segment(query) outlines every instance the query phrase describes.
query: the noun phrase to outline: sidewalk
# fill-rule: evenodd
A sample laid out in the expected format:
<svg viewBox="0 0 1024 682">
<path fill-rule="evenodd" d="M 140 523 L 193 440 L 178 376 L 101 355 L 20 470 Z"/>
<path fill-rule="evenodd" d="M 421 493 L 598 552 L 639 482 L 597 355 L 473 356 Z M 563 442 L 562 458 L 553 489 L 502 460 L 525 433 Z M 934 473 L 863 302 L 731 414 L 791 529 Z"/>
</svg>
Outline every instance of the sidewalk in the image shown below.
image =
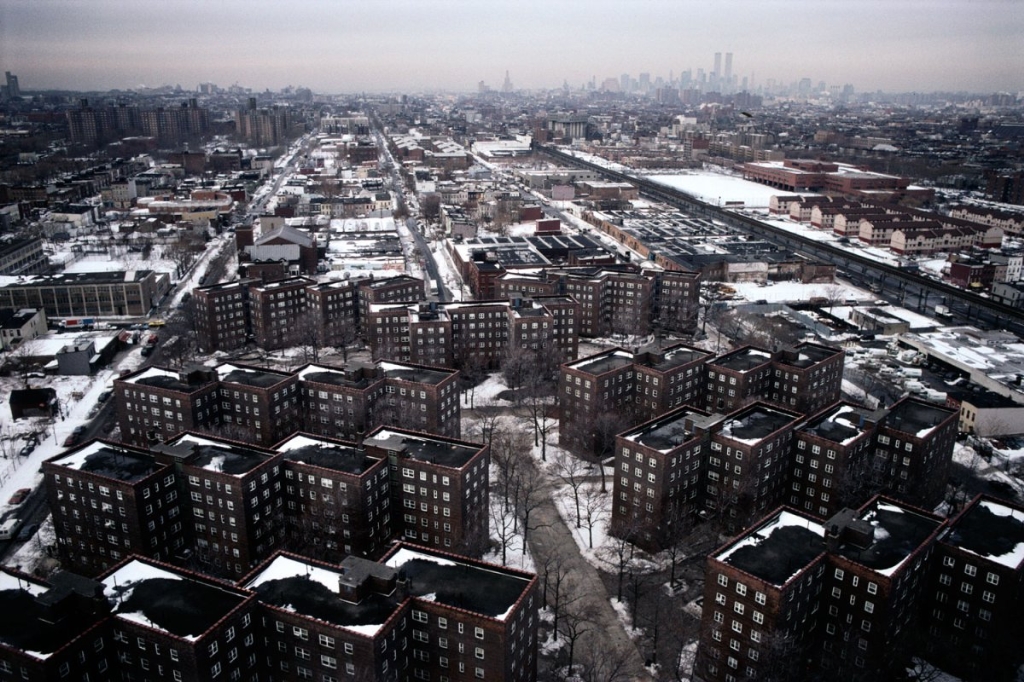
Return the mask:
<svg viewBox="0 0 1024 682">
<path fill-rule="evenodd" d="M 609 652 L 609 660 L 616 660 L 623 656 L 626 660 L 620 680 L 648 681 L 652 679 L 643 666 L 644 661 L 634 642 L 626 633 L 620 620 L 610 604 L 609 594 L 596 569 L 583 558 L 577 545 L 551 499 L 551 484 L 546 481 L 542 489 L 545 497 L 545 503 L 538 507 L 531 522 L 535 527 L 530 531 L 529 543 L 535 566 L 540 567 L 556 547 L 559 551 L 573 586 L 574 596 L 578 595 L 588 601 L 587 605 L 595 621 L 594 626 L 576 646 L 576 664 L 581 662 L 586 637 L 598 638 L 595 649 Z"/>
</svg>

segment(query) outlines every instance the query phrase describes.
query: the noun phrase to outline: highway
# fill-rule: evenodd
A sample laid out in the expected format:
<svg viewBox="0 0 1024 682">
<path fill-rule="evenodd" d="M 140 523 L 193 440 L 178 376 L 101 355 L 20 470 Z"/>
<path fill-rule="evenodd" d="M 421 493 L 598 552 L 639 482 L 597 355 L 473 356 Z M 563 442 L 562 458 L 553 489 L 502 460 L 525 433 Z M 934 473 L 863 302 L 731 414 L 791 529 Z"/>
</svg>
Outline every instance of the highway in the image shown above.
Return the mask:
<svg viewBox="0 0 1024 682">
<path fill-rule="evenodd" d="M 537 145 L 539 151 L 563 163 L 596 171 L 609 178 L 638 185 L 641 194 L 701 217 L 719 221 L 741 232 L 759 237 L 774 244 L 836 265 L 838 276 L 872 289 L 879 297 L 917 310 L 924 314 L 934 315 L 934 305 L 947 305 L 953 313 L 954 321 L 972 324 L 984 328 L 1000 328 L 1024 336 L 1024 311 L 979 296 L 971 292 L 865 256 L 852 249 L 826 242 L 815 241 L 777 227 L 763 223 L 754 218 L 704 202 L 683 192 L 640 177 L 608 169 L 575 157 L 549 146 Z"/>
</svg>

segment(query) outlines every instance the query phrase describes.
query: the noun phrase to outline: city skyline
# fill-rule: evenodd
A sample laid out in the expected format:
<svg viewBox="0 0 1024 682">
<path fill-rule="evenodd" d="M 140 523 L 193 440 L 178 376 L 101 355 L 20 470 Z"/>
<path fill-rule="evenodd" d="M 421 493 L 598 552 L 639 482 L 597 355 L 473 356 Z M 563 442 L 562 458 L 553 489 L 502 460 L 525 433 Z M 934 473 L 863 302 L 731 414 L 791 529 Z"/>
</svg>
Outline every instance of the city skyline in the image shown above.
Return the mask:
<svg viewBox="0 0 1024 682">
<path fill-rule="evenodd" d="M 210 5 L 184 0 L 162 5 L 106 0 L 78 4 L 47 0 L 32 2 L 0 2 L 0 63 L 20 77 L 22 90 L 102 90 L 177 85 L 193 90 L 200 82 L 239 83 L 257 90 L 303 85 L 319 92 L 474 90 L 481 80 L 499 90 L 507 70 L 517 89 L 538 89 L 571 86 L 646 72 L 654 79 L 689 70 L 712 73 L 715 53 L 733 53 L 732 74 L 739 84 L 747 77 L 752 87 L 810 79 L 833 85 L 853 84 L 859 91 L 1023 91 L 1024 19 L 1011 0 L 882 3 L 878 0 L 816 4 L 791 0 L 757 3 L 740 0 L 708 6 L 691 2 L 615 3 L 562 0 L 551 3 L 488 3 L 485 12 L 464 3 L 440 0 L 391 2 L 369 6 L 307 0 L 298 5 L 230 0 Z"/>
</svg>

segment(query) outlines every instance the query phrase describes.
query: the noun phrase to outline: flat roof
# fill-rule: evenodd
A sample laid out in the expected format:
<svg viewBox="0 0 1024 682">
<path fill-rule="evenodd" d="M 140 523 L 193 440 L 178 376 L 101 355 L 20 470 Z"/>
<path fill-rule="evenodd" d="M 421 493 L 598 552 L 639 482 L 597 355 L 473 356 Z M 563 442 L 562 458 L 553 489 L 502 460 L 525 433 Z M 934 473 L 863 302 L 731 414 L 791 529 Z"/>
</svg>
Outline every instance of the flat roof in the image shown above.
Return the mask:
<svg viewBox="0 0 1024 682">
<path fill-rule="evenodd" d="M 893 405 L 884 423 L 888 427 L 914 435 L 919 438 L 925 437 L 939 424 L 947 419 L 950 415 L 954 414 L 954 410 L 936 405 L 910 399 L 904 399 Z"/>
<path fill-rule="evenodd" d="M 168 442 L 171 446 L 192 445 L 195 457 L 187 463 L 191 466 L 235 476 L 241 476 L 249 472 L 274 456 L 244 445 L 207 439 L 190 433 L 186 433 Z"/>
<path fill-rule="evenodd" d="M 824 529 L 820 523 L 788 511 L 781 511 L 770 518 L 763 524 L 742 536 L 714 558 L 772 584 L 781 586 L 812 563 L 820 555 L 825 552 Z"/>
<path fill-rule="evenodd" d="M 310 365 L 297 372 L 299 380 L 345 387 L 362 388 L 368 385 L 369 381 L 367 377 L 360 375 L 355 379 L 346 373 L 344 369 L 315 365 Z"/>
<path fill-rule="evenodd" d="M 666 371 L 692 362 L 700 359 L 710 357 L 713 353 L 697 348 L 693 348 L 685 346 L 678 346 L 665 349 L 663 358 L 655 362 L 651 362 L 647 365 L 660 371 Z"/>
<path fill-rule="evenodd" d="M 754 404 L 727 418 L 724 422 L 718 434 L 726 438 L 748 444 L 755 444 L 781 428 L 797 420 L 798 416 L 759 404 Z"/>
<path fill-rule="evenodd" d="M 851 442 L 868 431 L 866 420 L 873 417 L 873 412 L 859 406 L 845 402 L 811 420 L 800 430 L 839 444 L 845 445 Z"/>
<path fill-rule="evenodd" d="M 460 468 L 479 452 L 481 446 L 464 444 L 457 442 L 432 438 L 426 435 L 417 435 L 385 429 L 381 429 L 364 440 L 364 444 L 379 447 L 386 450 L 399 451 L 412 459 L 453 468 Z"/>
<path fill-rule="evenodd" d="M 694 426 L 707 427 L 710 419 L 720 420 L 720 416 L 710 417 L 702 412 L 687 408 L 682 408 L 621 435 L 624 439 L 661 452 L 668 452 L 690 440 L 695 436 Z"/>
<path fill-rule="evenodd" d="M 134 375 L 126 377 L 121 380 L 127 383 L 149 386 L 182 392 L 188 392 L 196 386 L 190 386 L 187 381 L 182 381 L 178 372 L 167 370 L 157 367 L 149 367 Z"/>
<path fill-rule="evenodd" d="M 781 353 L 778 360 L 781 364 L 799 368 L 806 368 L 835 356 L 842 351 L 828 347 L 810 343 L 799 344 L 795 349 L 797 356 L 793 358 L 788 357 L 786 352 Z"/>
<path fill-rule="evenodd" d="M 735 371 L 746 372 L 761 366 L 771 361 L 771 355 L 769 352 L 753 348 L 741 348 L 718 358 L 708 363 L 709 365 L 721 367 Z"/>
<path fill-rule="evenodd" d="M 381 460 L 368 456 L 363 448 L 329 441 L 302 434 L 296 434 L 276 446 L 275 451 L 280 452 L 286 460 L 359 476 Z"/>
<path fill-rule="evenodd" d="M 260 388 L 269 388 L 291 377 L 291 375 L 270 370 L 264 370 L 225 363 L 214 368 L 222 382 L 229 383 L 235 383 Z"/>
<path fill-rule="evenodd" d="M 532 578 L 508 572 L 497 566 L 486 566 L 455 560 L 425 552 L 406 546 L 401 546 L 399 550 L 386 560 L 386 565 L 398 571 L 399 579 L 408 581 L 408 593 L 421 599 L 503 620 L 527 588 Z"/>
<path fill-rule="evenodd" d="M 422 367 L 392 362 L 381 361 L 377 364 L 389 378 L 425 384 L 438 384 L 452 376 L 457 371 L 443 369 Z"/>
<path fill-rule="evenodd" d="M 979 556 L 1012 569 L 1017 569 L 1024 561 L 1024 510 L 993 499 L 981 499 L 969 507 L 954 523 L 945 536 L 943 541 Z"/>
<path fill-rule="evenodd" d="M 128 483 L 132 483 L 145 478 L 159 471 L 167 466 L 158 463 L 149 455 L 134 450 L 97 440 L 87 444 L 74 451 L 50 460 L 52 464 Z"/>
<path fill-rule="evenodd" d="M 272 560 L 270 564 L 256 575 L 245 587 L 256 592 L 258 601 L 307 617 L 344 627 L 366 636 L 374 636 L 399 606 L 400 600 L 395 592 L 388 594 L 372 591 L 358 602 L 344 600 L 339 592 L 344 581 L 344 569 L 339 571 L 281 555 Z"/>
<path fill-rule="evenodd" d="M 860 547 L 851 542 L 845 542 L 839 546 L 835 553 L 876 571 L 883 575 L 889 576 L 896 572 L 907 558 L 920 547 L 925 540 L 941 525 L 942 521 L 924 516 L 910 509 L 881 500 L 877 500 L 856 518 L 870 525 L 875 530 L 872 542 L 866 547 Z"/>
<path fill-rule="evenodd" d="M 103 578 L 104 593 L 111 603 L 116 617 L 159 630 L 174 636 L 193 641 L 201 636 L 214 625 L 245 601 L 246 597 L 226 585 L 222 587 L 208 582 L 201 582 L 185 575 L 134 559 Z"/>
<path fill-rule="evenodd" d="M 0 643 L 23 652 L 35 658 L 45 660 L 54 652 L 66 645 L 96 621 L 96 616 L 83 610 L 66 610 L 64 618 L 50 622 L 53 617 L 53 609 L 44 596 L 57 586 L 22 575 L 13 575 L 6 569 L 0 569 L 0 609 L 4 615 L 0 620 Z M 50 579 L 55 583 L 62 582 L 60 575 L 67 577 L 67 582 L 86 581 L 82 577 L 58 573 Z"/>
<path fill-rule="evenodd" d="M 634 355 L 626 350 L 616 349 L 596 354 L 567 364 L 568 368 L 584 371 L 593 375 L 599 375 L 634 364 Z"/>
</svg>

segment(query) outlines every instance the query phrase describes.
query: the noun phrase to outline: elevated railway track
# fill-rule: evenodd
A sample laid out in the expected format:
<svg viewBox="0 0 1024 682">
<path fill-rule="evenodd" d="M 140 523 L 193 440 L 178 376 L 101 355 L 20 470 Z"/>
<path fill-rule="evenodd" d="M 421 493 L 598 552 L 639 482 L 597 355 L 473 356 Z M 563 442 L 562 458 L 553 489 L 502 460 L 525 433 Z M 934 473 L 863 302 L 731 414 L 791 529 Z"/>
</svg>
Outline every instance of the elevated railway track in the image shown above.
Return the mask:
<svg viewBox="0 0 1024 682">
<path fill-rule="evenodd" d="M 742 232 L 821 261 L 834 264 L 842 277 L 867 286 L 886 298 L 926 314 L 934 314 L 935 305 L 946 305 L 956 320 L 986 328 L 1004 329 L 1024 336 L 1024 311 L 1006 305 L 900 267 L 878 261 L 843 246 L 815 240 L 760 221 L 743 213 L 703 201 L 685 192 L 644 178 L 601 166 L 546 145 L 537 145 L 537 150 L 563 164 L 592 170 L 611 180 L 630 183 L 637 186 L 642 196 L 659 201 L 702 218 L 718 221 Z"/>
</svg>

